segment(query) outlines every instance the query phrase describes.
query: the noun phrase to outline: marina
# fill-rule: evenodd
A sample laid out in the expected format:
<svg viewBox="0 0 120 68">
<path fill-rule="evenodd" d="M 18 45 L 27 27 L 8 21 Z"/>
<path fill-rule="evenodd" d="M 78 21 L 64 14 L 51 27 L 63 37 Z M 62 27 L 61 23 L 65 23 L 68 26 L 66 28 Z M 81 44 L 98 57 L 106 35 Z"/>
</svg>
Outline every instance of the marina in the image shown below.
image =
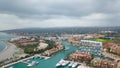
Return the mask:
<svg viewBox="0 0 120 68">
<path fill-rule="evenodd" d="M 34 68 L 56 68 L 56 64 L 60 61 L 61 57 L 62 59 L 66 59 L 64 58 L 69 54 L 73 52 L 77 49 L 77 47 L 73 47 L 72 45 L 67 42 L 62 41 L 64 42 L 62 44 L 65 46 L 70 48 L 68 50 L 64 50 L 56 54 L 50 58 L 46 60 L 44 59 L 37 59 L 29 58 L 29 60 L 34 61 L 36 61 L 40 63 L 34 66 L 31 67 Z M 8 67 L 6 68 L 8 68 L 12 66 L 13 68 L 17 68 L 15 67 L 19 68 L 24 67 L 22 68 L 27 68 L 28 66 L 27 67 L 28 64 L 20 62 L 15 64 L 14 64 Z M 64 66 L 65 64 L 64 68 L 70 67 L 66 65 L 68 64 L 68 62 L 63 64 Z M 47 65 L 46 66 L 46 64 L 47 64 Z"/>
<path fill-rule="evenodd" d="M 10 67 L 17 68 L 25 67 L 23 68 L 31 67 L 32 65 L 32 68 L 40 68 L 38 67 L 47 68 L 55 68 L 59 67 L 66 68 L 70 67 L 73 68 L 77 68 L 84 67 L 80 65 L 82 64 L 72 61 L 68 61 L 64 60 L 68 54 L 75 52 L 77 50 L 78 51 L 85 52 L 83 51 L 88 51 L 88 53 L 94 53 L 92 54 L 96 53 L 94 54 L 98 53 L 101 53 L 100 48 L 99 50 L 95 50 L 95 48 L 83 46 L 77 47 L 79 46 L 72 46 L 74 45 L 67 43 L 69 42 L 58 40 L 61 41 L 62 45 L 63 45 L 67 48 L 66 49 L 60 52 L 59 52 L 50 58 L 51 57 L 40 56 L 42 55 L 36 55 L 30 58 L 23 60 L 22 61 L 26 61 L 27 59 L 27 62 L 21 62 L 21 61 L 10 65 L 9 64 L 8 68 Z M 44 57 L 44 59 L 38 58 L 37 57 L 39 56 Z M 95 55 L 93 56 L 99 57 L 100 57 L 102 56 L 98 56 L 100 54 L 97 54 L 97 56 Z"/>
<path fill-rule="evenodd" d="M 66 61 L 64 60 L 68 54 L 75 52 L 77 50 L 78 51 L 82 50 L 80 51 L 86 51 L 86 48 L 88 48 L 87 50 L 90 52 L 92 51 L 92 46 L 90 51 L 89 48 L 89 47 L 81 46 L 82 47 L 74 46 L 65 41 L 61 41 L 64 46 L 70 49 L 64 50 L 56 54 L 50 58 L 49 57 L 45 57 L 47 58 L 47 61 L 44 57 L 44 59 L 38 59 L 40 58 L 35 59 L 34 60 L 32 56 L 32 58 L 29 58 L 30 62 L 30 64 L 29 65 L 25 63 L 19 62 L 8 67 L 8 68 L 12 66 L 13 68 L 17 68 L 15 67 L 20 68 L 22 67 L 27 68 L 27 67 L 32 65 L 32 68 L 55 68 L 61 66 L 63 67 L 61 68 L 65 68 L 72 67 L 72 68 L 76 67 L 80 68 L 80 64 L 77 63 L 72 61 L 70 62 L 71 61 Z M 101 51 L 99 50 L 97 51 L 95 51 L 95 53 L 99 53 Z M 35 57 L 39 56 L 37 55 L 35 56 L 34 57 Z M 98 57 L 102 57 L 100 56 L 95 56 Z M 32 61 L 36 61 L 37 62 L 32 62 Z M 81 48 L 84 50 L 79 49 Z M 35 63 L 40 62 L 37 64 Z M 27 58 L 26 60 L 28 60 Z"/>
</svg>

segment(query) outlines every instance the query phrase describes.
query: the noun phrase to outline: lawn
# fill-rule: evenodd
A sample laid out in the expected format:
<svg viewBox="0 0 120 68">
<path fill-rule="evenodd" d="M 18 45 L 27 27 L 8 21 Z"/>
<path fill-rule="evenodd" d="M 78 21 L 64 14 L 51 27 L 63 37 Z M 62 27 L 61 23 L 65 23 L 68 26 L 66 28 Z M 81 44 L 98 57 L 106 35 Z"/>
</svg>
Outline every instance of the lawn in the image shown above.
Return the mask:
<svg viewBox="0 0 120 68">
<path fill-rule="evenodd" d="M 96 41 L 105 43 L 110 42 L 114 42 L 114 40 L 110 40 L 104 39 L 93 39 L 93 41 Z"/>
</svg>

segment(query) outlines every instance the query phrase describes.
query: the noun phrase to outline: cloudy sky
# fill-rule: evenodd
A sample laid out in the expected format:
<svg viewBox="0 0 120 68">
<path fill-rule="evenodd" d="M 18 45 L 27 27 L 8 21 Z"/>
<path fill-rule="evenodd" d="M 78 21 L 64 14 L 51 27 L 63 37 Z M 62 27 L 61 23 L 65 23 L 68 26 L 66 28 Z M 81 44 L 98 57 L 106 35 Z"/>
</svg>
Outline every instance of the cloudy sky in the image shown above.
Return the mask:
<svg viewBox="0 0 120 68">
<path fill-rule="evenodd" d="M 120 26 L 120 0 L 0 0 L 0 30 L 12 29 L 21 28 L 38 27 L 44 28 L 49 27 L 76 27 L 83 26 L 81 27 L 90 26 Z"/>
</svg>

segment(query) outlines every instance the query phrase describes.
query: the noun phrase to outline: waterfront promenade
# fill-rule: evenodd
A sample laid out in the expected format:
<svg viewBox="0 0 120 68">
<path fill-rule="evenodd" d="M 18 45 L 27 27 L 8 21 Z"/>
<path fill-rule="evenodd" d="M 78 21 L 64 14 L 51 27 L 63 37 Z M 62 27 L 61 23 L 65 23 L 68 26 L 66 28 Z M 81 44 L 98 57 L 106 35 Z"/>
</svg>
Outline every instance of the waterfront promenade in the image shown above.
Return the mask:
<svg viewBox="0 0 120 68">
<path fill-rule="evenodd" d="M 6 48 L 1 52 L 0 53 L 0 62 L 2 62 L 3 61 L 11 58 L 17 49 L 17 48 L 14 44 L 7 42 L 5 42 L 6 46 Z"/>
</svg>

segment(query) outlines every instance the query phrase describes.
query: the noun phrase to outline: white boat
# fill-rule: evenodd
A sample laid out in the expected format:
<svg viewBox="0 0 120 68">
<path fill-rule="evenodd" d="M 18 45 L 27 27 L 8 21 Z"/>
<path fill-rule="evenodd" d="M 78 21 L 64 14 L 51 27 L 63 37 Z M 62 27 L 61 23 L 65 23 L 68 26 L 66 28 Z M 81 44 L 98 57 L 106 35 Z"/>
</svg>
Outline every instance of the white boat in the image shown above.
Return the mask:
<svg viewBox="0 0 120 68">
<path fill-rule="evenodd" d="M 21 62 L 28 64 L 30 61 L 31 60 L 26 60 Z"/>
<path fill-rule="evenodd" d="M 39 64 L 39 62 L 36 62 L 36 64 Z"/>
<path fill-rule="evenodd" d="M 72 68 L 75 68 L 78 64 L 79 63 L 74 63 L 72 66 Z"/>
<path fill-rule="evenodd" d="M 10 67 L 8 68 L 12 68 L 14 67 Z"/>
<path fill-rule="evenodd" d="M 32 63 L 30 63 L 26 66 L 30 67 L 35 65 L 39 63 L 40 62 L 32 61 Z"/>
<path fill-rule="evenodd" d="M 27 60 L 28 63 L 30 60 Z"/>
<path fill-rule="evenodd" d="M 71 63 L 67 66 L 71 67 L 74 63 L 75 62 L 69 62 Z"/>
<path fill-rule="evenodd" d="M 62 64 L 62 66 L 67 66 L 65 65 L 69 64 L 69 61 L 64 61 Z"/>
<path fill-rule="evenodd" d="M 45 60 L 49 59 L 51 57 L 45 57 Z"/>
<path fill-rule="evenodd" d="M 62 59 L 58 62 L 61 63 L 65 61 Z"/>
<path fill-rule="evenodd" d="M 88 68 L 90 67 L 81 66 L 81 65 L 76 68 Z"/>
<path fill-rule="evenodd" d="M 61 66 L 64 61 L 62 58 L 56 65 L 56 67 L 57 67 Z"/>
<path fill-rule="evenodd" d="M 79 66 L 76 68 L 85 68 L 83 66 Z"/>
<path fill-rule="evenodd" d="M 61 64 L 59 63 L 57 63 L 56 66 L 57 67 L 61 66 Z"/>
<path fill-rule="evenodd" d="M 32 65 L 31 63 L 26 66 L 30 67 L 32 66 Z"/>
<path fill-rule="evenodd" d="M 65 50 L 68 50 L 69 48 L 70 47 L 66 47 Z"/>
</svg>

